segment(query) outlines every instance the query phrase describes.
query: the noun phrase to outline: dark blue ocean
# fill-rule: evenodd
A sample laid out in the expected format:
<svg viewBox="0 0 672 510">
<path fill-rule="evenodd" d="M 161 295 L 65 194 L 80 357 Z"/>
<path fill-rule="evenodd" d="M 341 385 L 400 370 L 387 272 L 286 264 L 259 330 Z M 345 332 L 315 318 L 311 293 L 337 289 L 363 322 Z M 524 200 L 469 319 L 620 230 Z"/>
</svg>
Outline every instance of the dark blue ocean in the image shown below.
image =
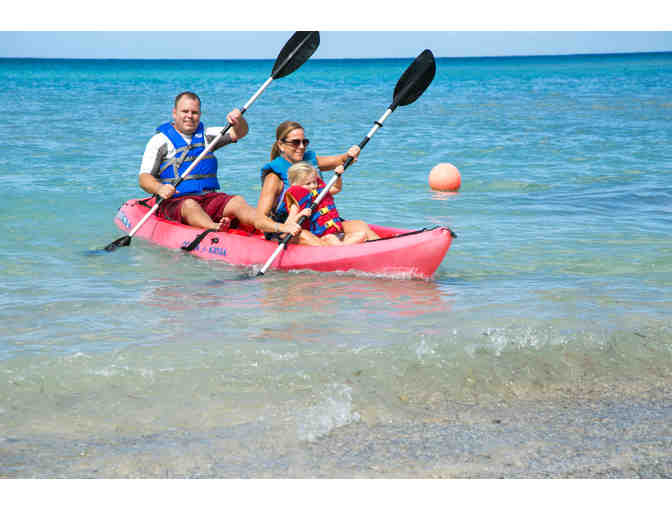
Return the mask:
<svg viewBox="0 0 672 510">
<path fill-rule="evenodd" d="M 337 207 L 348 217 L 401 228 L 447 225 L 458 235 L 432 281 L 378 278 L 365 275 L 274 272 L 252 279 L 249 270 L 206 261 L 137 240 L 111 254 L 99 250 L 122 235 L 112 220 L 126 199 L 143 196 L 136 179 L 145 144 L 159 124 L 169 120 L 174 96 L 189 89 L 200 94 L 205 125 L 224 125 L 227 111 L 242 106 L 269 76 L 274 61 L 86 60 L 0 59 L 2 195 L 0 225 L 0 478 L 78 477 L 546 477 L 671 476 L 672 275 L 672 53 L 647 54 L 438 59 L 435 81 L 415 103 L 396 109 L 347 171 Z M 315 58 L 287 77 L 275 80 L 245 114 L 251 129 L 247 138 L 218 152 L 222 187 L 256 205 L 260 190 L 259 169 L 268 159 L 277 123 L 299 120 L 318 155 L 337 154 L 360 142 L 391 103 L 395 84 L 412 59 L 322 60 Z M 455 195 L 431 191 L 427 179 L 432 166 L 449 161 L 462 173 L 462 187 Z"/>
</svg>

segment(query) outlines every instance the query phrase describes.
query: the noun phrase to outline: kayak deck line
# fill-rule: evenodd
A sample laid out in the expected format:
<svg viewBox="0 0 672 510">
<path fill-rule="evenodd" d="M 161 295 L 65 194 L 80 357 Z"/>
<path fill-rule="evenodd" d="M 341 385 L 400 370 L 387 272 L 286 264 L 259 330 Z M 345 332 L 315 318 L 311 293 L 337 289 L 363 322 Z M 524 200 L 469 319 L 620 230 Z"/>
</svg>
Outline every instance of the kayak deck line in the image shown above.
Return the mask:
<svg viewBox="0 0 672 510">
<path fill-rule="evenodd" d="M 366 240 L 365 243 L 371 243 L 375 242 L 388 240 L 394 238 L 398 238 L 406 236 L 409 236 L 432 230 L 439 228 L 443 228 L 448 229 L 452 238 L 457 238 L 457 234 L 449 228 L 443 226 L 435 225 L 428 227 L 424 227 L 420 229 L 397 234 L 392 237 L 382 237 L 378 239 Z"/>
</svg>

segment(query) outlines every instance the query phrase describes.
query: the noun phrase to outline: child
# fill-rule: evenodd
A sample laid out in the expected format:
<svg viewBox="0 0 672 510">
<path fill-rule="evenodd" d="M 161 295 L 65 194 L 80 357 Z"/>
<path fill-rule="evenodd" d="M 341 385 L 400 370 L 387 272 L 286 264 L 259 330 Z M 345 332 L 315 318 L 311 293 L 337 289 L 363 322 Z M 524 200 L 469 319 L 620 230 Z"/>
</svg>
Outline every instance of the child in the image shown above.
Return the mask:
<svg viewBox="0 0 672 510">
<path fill-rule="evenodd" d="M 367 238 L 366 231 L 344 232 L 343 223 L 337 210 L 332 195 L 342 191 L 342 181 L 340 177 L 345 170 L 342 164 L 333 170 L 339 177 L 329 191 L 315 209 L 310 218 L 309 230 L 318 237 L 321 245 L 337 246 L 354 244 L 364 242 Z M 291 186 L 286 190 L 283 200 L 284 205 L 289 212 L 290 217 L 296 217 L 297 224 L 301 222 L 300 216 L 309 216 L 311 205 L 326 185 L 319 176 L 317 170 L 307 162 L 302 161 L 294 164 L 288 169 L 288 179 Z"/>
</svg>

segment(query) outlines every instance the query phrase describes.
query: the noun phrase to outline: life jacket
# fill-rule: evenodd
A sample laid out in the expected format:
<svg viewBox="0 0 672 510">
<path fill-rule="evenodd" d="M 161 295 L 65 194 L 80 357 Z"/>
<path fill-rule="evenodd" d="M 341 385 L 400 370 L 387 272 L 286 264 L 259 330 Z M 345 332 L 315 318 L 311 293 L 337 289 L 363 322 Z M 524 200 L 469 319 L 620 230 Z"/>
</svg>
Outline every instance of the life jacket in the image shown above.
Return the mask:
<svg viewBox="0 0 672 510">
<path fill-rule="evenodd" d="M 288 178 L 288 169 L 293 164 L 280 155 L 264 165 L 261 169 L 261 178 L 262 188 L 265 177 L 270 173 L 275 173 L 281 179 L 283 186 L 281 193 L 276 198 L 271 213 L 272 218 L 276 221 L 281 222 L 285 221 L 288 213 L 287 209 L 283 207 L 284 201 L 284 196 L 289 185 Z M 314 151 L 305 151 L 303 161 L 306 161 L 316 168 L 318 168 L 317 158 Z"/>
<path fill-rule="evenodd" d="M 329 234 L 334 234 L 343 232 L 342 223 L 333 198 L 332 194 L 328 192 L 315 209 L 310 217 L 310 231 L 314 234 L 319 237 Z M 281 208 L 288 214 L 289 209 L 292 205 L 297 204 L 300 210 L 310 207 L 313 202 L 326 186 L 323 180 L 318 178 L 318 189 L 313 191 L 295 185 L 288 188 Z"/>
<path fill-rule="evenodd" d="M 160 167 L 159 180 L 163 183 L 175 184 L 179 177 L 204 150 L 206 145 L 204 127 L 201 122 L 193 134 L 191 144 L 187 143 L 170 121 L 157 127 L 157 132 L 163 133 L 172 143 L 176 151 L 175 156 L 163 162 Z M 217 177 L 217 160 L 212 153 L 208 153 L 179 185 L 175 196 L 202 192 L 208 190 L 220 189 Z"/>
</svg>

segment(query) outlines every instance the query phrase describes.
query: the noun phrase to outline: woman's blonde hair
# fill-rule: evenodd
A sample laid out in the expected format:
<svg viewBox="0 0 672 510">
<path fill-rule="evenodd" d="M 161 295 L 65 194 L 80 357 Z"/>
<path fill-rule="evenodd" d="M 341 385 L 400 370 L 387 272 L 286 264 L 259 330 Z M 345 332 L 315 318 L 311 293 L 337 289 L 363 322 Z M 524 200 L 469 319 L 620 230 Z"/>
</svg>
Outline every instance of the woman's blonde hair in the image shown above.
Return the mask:
<svg viewBox="0 0 672 510">
<path fill-rule="evenodd" d="M 317 171 L 310 163 L 303 161 L 294 164 L 289 167 L 288 172 L 288 180 L 292 185 L 308 174 L 317 173 Z"/>
<path fill-rule="evenodd" d="M 298 122 L 292 121 L 285 121 L 280 124 L 276 129 L 276 140 L 272 146 L 270 157 L 271 161 L 275 159 L 281 152 L 278 144 L 292 131 L 296 129 L 304 129 Z"/>
</svg>

